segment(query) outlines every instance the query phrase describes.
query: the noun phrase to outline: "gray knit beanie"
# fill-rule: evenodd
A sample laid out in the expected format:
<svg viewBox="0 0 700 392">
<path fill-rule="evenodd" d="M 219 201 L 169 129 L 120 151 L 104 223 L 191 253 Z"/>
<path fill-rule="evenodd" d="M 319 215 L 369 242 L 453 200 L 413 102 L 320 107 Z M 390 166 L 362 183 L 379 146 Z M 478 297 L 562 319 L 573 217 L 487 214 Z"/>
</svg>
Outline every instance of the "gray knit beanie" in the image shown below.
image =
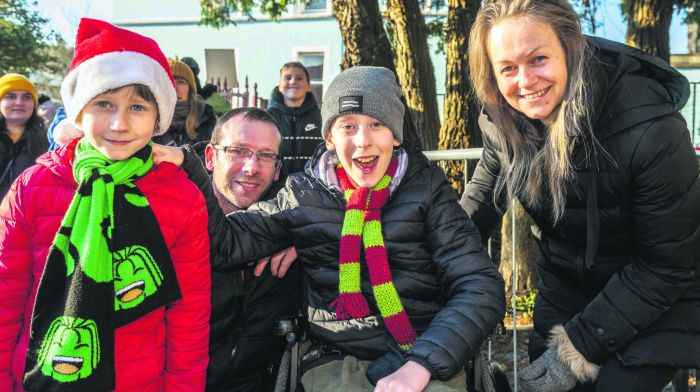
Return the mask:
<svg viewBox="0 0 700 392">
<path fill-rule="evenodd" d="M 335 77 L 328 87 L 323 98 L 322 109 L 323 126 L 322 134 L 325 139 L 335 119 L 339 116 L 347 114 L 365 114 L 383 122 L 392 132 L 397 141 L 403 142 L 403 127 L 404 107 L 400 99 L 402 95 L 401 89 L 397 83 L 395 74 L 387 68 L 371 66 L 355 66 L 344 71 Z"/>
</svg>

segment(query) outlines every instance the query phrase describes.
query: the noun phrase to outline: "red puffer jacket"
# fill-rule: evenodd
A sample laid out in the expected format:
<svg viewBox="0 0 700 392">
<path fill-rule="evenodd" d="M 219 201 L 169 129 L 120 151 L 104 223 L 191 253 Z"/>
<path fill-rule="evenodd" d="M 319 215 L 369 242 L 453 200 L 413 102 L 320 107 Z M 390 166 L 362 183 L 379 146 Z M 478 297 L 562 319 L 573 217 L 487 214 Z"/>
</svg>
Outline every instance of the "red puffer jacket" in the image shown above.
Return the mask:
<svg viewBox="0 0 700 392">
<path fill-rule="evenodd" d="M 182 170 L 171 164 L 163 164 L 155 167 L 136 184 L 149 201 L 163 234 L 171 255 L 182 294 L 182 299 L 155 310 L 137 320 L 115 330 L 115 355 L 116 391 L 195 391 L 204 389 L 207 363 L 210 307 L 210 271 L 207 226 L 208 218 L 203 196 Z M 37 289 L 52 242 L 77 187 L 73 178 L 71 165 L 77 140 L 59 149 L 45 154 L 37 159 L 38 164 L 25 171 L 16 181 L 0 206 L 0 318 L 0 391 L 20 391 L 28 342 L 30 321 Z"/>
</svg>

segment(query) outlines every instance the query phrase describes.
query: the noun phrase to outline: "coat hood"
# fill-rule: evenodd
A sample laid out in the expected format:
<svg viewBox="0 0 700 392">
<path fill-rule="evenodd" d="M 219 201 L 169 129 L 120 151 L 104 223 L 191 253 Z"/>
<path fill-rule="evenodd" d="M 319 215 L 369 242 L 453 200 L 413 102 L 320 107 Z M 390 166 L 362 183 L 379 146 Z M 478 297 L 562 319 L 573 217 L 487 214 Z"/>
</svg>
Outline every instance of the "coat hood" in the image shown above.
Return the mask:
<svg viewBox="0 0 700 392">
<path fill-rule="evenodd" d="M 588 37 L 594 49 L 595 62 L 593 71 L 595 103 L 594 122 L 598 138 L 602 139 L 624 129 L 642 122 L 678 111 L 684 106 L 689 97 L 690 91 L 687 79 L 663 60 L 623 44 L 596 37 Z"/>
<path fill-rule="evenodd" d="M 318 107 L 318 105 L 315 98 L 311 92 L 307 92 L 303 103 L 300 107 L 296 108 L 292 108 L 288 106 L 284 103 L 284 98 L 281 92 L 279 91 L 276 85 L 271 92 L 271 97 L 268 109 L 273 109 L 278 110 L 284 113 L 291 114 L 296 110 L 296 114 L 300 115 Z"/>
</svg>

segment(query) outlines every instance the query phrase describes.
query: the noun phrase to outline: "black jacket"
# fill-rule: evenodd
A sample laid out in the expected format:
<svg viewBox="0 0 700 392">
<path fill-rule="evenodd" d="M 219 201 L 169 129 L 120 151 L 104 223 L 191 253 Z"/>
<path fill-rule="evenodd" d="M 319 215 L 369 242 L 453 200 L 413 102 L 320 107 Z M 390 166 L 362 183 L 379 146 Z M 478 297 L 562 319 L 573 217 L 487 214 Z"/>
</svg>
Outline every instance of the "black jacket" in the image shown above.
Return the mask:
<svg viewBox="0 0 700 392">
<path fill-rule="evenodd" d="M 303 171 L 306 163 L 312 156 L 317 146 L 322 140 L 321 132 L 322 122 L 320 110 L 314 97 L 311 93 L 307 93 L 303 104 L 297 108 L 292 108 L 285 105 L 283 97 L 276 86 L 272 92 L 268 113 L 272 115 L 276 122 L 282 137 L 280 153 L 283 158 L 283 168 L 286 174 Z"/>
<path fill-rule="evenodd" d="M 278 364 L 283 351 L 286 345 L 283 336 L 274 336 L 274 328 L 277 320 L 284 317 L 296 315 L 299 310 L 301 299 L 301 264 L 294 263 L 283 279 L 272 276 L 268 267 L 259 278 L 254 276 L 252 266 L 238 264 L 234 261 L 229 261 L 212 253 L 211 260 L 211 307 L 209 352 L 206 391 L 223 391 L 250 392 L 264 390 L 268 385 L 272 377 L 269 373 L 269 368 Z M 260 200 L 272 199 L 283 184 L 278 180 Z M 226 240 L 218 232 L 210 233 L 211 250 L 220 241 Z"/>
<path fill-rule="evenodd" d="M 661 60 L 624 45 L 592 37 L 597 60 L 589 66 L 595 67 L 594 133 L 601 145 L 597 150 L 597 172 L 592 155 L 587 155 L 580 140 L 574 141 L 572 161 L 575 166 L 574 178 L 566 184 L 566 203 L 564 219 L 553 225 L 548 209 L 526 208 L 541 231 L 540 245 L 543 252 L 538 263 L 541 278 L 534 316 L 535 331 L 544 338 L 554 324 L 564 324 L 573 344 L 590 361 L 599 364 L 615 353 L 625 365 L 664 365 L 678 367 L 696 367 L 700 365 L 700 189 L 697 164 L 685 122 L 678 112 L 689 96 L 689 85 L 685 78 Z M 483 115 L 481 121 L 485 145 L 482 158 L 460 202 L 483 233 L 488 233 L 501 220 L 493 201 L 494 183 L 501 170 L 491 122 Z M 592 267 L 586 267 L 586 246 L 595 250 Z"/>
<path fill-rule="evenodd" d="M 44 152 L 37 154 L 31 154 L 29 150 L 29 140 L 26 131 L 15 144 L 4 132 L 0 132 L 0 200 L 3 198 L 16 178 L 26 169 L 33 165 L 36 158 Z"/>
<path fill-rule="evenodd" d="M 407 353 L 407 358 L 420 363 L 439 379 L 450 379 L 478 350 L 480 345 L 503 316 L 505 308 L 503 280 L 483 248 L 477 230 L 457 203 L 457 199 L 442 170 L 431 165 L 419 151 L 407 147 L 408 166 L 401 181 L 382 210 L 382 227 L 394 284 L 414 328 L 420 336 Z M 210 213 L 210 232 L 223 233 L 229 240 L 219 241 L 216 251 L 240 262 L 252 261 L 292 245 L 296 247 L 308 281 L 305 286 L 311 337 L 337 347 L 347 353 L 363 359 L 373 359 L 382 355 L 393 341 L 384 326 L 373 298 L 365 263 L 362 263 L 362 291 L 370 305 L 371 315 L 363 319 L 338 320 L 328 305 L 338 297 L 338 264 L 340 235 L 345 212 L 345 203 L 340 191 L 330 188 L 315 175 L 313 169 L 325 148 L 321 146 L 304 173 L 292 174 L 275 199 L 252 206 L 259 212 L 233 213 L 226 220 L 218 208 L 206 175 L 195 159 L 188 158 L 183 166 L 205 195 Z"/>
</svg>

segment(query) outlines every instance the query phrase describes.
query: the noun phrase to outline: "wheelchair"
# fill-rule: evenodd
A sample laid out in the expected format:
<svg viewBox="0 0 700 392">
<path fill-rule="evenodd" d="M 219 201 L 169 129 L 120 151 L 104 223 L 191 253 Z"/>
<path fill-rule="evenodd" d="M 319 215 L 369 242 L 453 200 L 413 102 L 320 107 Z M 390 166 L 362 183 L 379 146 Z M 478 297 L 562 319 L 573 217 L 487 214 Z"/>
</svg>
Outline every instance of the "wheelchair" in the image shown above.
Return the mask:
<svg viewBox="0 0 700 392">
<path fill-rule="evenodd" d="M 301 315 L 277 320 L 275 334 L 279 336 L 284 336 L 286 343 L 286 347 L 279 364 L 273 392 L 292 392 L 303 391 L 300 381 L 298 358 L 299 358 L 299 348 L 303 333 L 303 319 Z M 511 388 L 507 378 L 499 364 L 495 361 L 483 360 L 481 350 L 466 363 L 465 368 L 467 379 L 466 392 L 511 392 Z M 500 333 L 501 328 L 497 328 L 495 333 Z"/>
</svg>

